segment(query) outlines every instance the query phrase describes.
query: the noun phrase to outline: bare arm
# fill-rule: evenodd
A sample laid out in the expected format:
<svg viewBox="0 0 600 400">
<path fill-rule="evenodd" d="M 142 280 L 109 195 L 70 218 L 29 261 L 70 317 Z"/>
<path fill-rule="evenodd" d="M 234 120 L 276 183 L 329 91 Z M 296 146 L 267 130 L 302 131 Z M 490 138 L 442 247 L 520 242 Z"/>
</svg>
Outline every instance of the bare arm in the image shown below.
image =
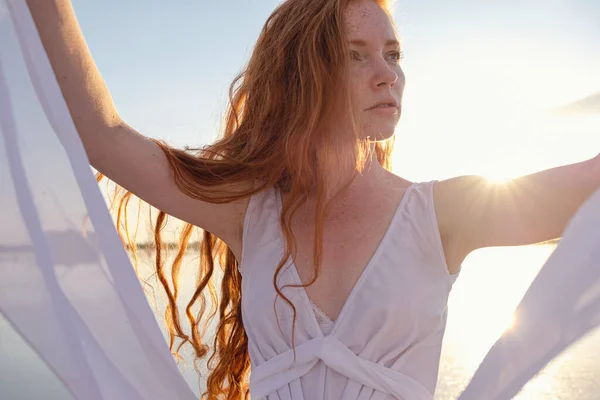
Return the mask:
<svg viewBox="0 0 600 400">
<path fill-rule="evenodd" d="M 107 88 L 90 54 L 73 11 L 70 0 L 27 0 L 28 5 L 68 107 L 92 165 L 102 171 L 104 164 L 111 164 L 101 156 L 118 151 L 112 140 L 138 134 L 124 125 L 116 110 Z"/>
<path fill-rule="evenodd" d="M 559 167 L 520 177 L 506 183 L 494 184 L 476 176 L 464 176 L 440 182 L 436 185 L 435 192 L 440 230 L 445 232 L 448 242 L 463 257 L 473 250 L 483 247 L 525 245 L 546 241 L 560 237 L 570 219 L 583 203 L 600 185 L 600 156 L 574 164 Z"/>
<path fill-rule="evenodd" d="M 153 141 L 137 132 L 125 123 L 118 114 L 107 88 L 93 60 L 86 44 L 69 0 L 26 0 L 66 102 L 91 164 L 100 172 L 147 202 L 171 215 L 210 231 L 229 243 L 238 239 L 247 203 L 243 200 L 226 204 L 213 204 L 193 199 L 185 195 L 176 187 L 166 158 L 162 151 Z"/>
</svg>

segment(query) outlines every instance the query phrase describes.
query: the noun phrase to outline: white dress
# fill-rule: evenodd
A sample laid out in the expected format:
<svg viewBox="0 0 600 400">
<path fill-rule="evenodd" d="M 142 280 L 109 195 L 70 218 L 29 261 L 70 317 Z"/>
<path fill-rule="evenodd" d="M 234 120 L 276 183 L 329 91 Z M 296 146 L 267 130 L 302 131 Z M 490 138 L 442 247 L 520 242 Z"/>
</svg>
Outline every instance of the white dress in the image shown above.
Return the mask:
<svg viewBox="0 0 600 400">
<path fill-rule="evenodd" d="M 249 340 L 249 352 L 252 364 L 250 387 L 252 399 L 287 399 L 432 399 L 436 384 L 442 342 L 447 316 L 447 298 L 456 277 L 449 275 L 445 260 L 433 205 L 433 182 L 411 184 L 406 192 L 379 246 L 352 291 L 337 320 L 332 322 L 314 308 L 304 289 L 288 287 L 282 290 L 297 307 L 297 318 L 295 338 L 297 360 L 293 365 L 292 336 L 292 308 L 280 297 L 276 303 L 278 322 L 273 307 L 276 296 L 272 278 L 283 251 L 284 241 L 279 225 L 281 198 L 279 191 L 273 188 L 250 198 L 245 220 L 241 271 L 243 320 Z M 302 283 L 289 259 L 279 276 L 279 286 Z"/>
</svg>

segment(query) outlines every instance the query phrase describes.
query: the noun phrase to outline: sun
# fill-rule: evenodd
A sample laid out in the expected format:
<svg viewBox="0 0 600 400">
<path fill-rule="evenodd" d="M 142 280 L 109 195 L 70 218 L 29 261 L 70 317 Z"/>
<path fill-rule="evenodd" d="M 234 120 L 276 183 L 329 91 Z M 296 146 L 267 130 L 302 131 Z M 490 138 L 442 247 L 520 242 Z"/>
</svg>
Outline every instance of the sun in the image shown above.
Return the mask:
<svg viewBox="0 0 600 400">
<path fill-rule="evenodd" d="M 481 175 L 490 183 L 497 184 L 504 184 L 509 182 L 516 177 L 503 171 L 490 171 L 492 172 L 487 172 Z"/>
<path fill-rule="evenodd" d="M 508 166 L 504 163 L 501 165 L 489 165 L 483 168 L 480 174 L 483 177 L 490 183 L 499 184 L 507 183 L 519 176 L 523 175 L 523 169 L 516 166 Z"/>
<path fill-rule="evenodd" d="M 534 155 L 528 153 L 527 157 L 521 157 L 513 159 L 505 159 L 495 160 L 481 167 L 479 174 L 481 176 L 491 183 L 498 184 L 504 184 L 509 183 L 514 179 L 536 171 L 537 170 L 533 167 L 537 162 Z"/>
</svg>

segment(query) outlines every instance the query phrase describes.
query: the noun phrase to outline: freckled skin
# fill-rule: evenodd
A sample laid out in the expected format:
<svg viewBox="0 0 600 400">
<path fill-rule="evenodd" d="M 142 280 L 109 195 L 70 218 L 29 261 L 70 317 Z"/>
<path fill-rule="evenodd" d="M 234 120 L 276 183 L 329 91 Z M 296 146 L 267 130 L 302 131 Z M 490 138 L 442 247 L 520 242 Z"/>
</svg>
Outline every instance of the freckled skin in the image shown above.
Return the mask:
<svg viewBox="0 0 600 400">
<path fill-rule="evenodd" d="M 396 33 L 388 15 L 381 7 L 371 0 L 360 0 L 350 4 L 345 12 L 345 25 L 348 41 L 355 40 L 364 40 L 368 45 L 364 47 L 349 44 L 351 53 L 356 51 L 360 57 L 349 59 L 349 86 L 352 105 L 352 111 L 355 117 L 361 138 L 370 138 L 374 141 L 387 139 L 392 137 L 401 115 L 402 97 L 405 85 L 405 77 L 398 60 L 394 58 L 394 52 L 401 50 L 394 45 L 386 45 L 386 41 L 393 39 L 398 40 Z M 396 115 L 383 115 L 366 109 L 380 102 L 391 98 L 395 99 L 400 109 Z M 336 129 L 348 131 L 352 129 L 351 116 L 341 110 L 337 116 Z"/>
</svg>

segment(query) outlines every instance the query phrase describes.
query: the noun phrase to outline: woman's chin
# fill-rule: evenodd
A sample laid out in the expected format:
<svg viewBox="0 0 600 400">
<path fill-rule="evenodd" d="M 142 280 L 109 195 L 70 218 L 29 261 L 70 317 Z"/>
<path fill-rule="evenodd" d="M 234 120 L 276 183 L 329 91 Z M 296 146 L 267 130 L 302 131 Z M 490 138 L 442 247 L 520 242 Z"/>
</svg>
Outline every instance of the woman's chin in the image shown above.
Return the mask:
<svg viewBox="0 0 600 400">
<path fill-rule="evenodd" d="M 376 142 L 380 141 L 384 141 L 389 139 L 393 137 L 395 132 L 395 126 L 391 127 L 387 127 L 376 132 L 372 133 L 368 136 L 370 141 Z"/>
<path fill-rule="evenodd" d="M 395 133 L 397 126 L 398 121 L 377 121 L 377 123 L 372 122 L 368 124 L 362 124 L 360 137 L 367 139 L 372 142 L 383 141 L 387 140 L 393 137 Z"/>
</svg>

